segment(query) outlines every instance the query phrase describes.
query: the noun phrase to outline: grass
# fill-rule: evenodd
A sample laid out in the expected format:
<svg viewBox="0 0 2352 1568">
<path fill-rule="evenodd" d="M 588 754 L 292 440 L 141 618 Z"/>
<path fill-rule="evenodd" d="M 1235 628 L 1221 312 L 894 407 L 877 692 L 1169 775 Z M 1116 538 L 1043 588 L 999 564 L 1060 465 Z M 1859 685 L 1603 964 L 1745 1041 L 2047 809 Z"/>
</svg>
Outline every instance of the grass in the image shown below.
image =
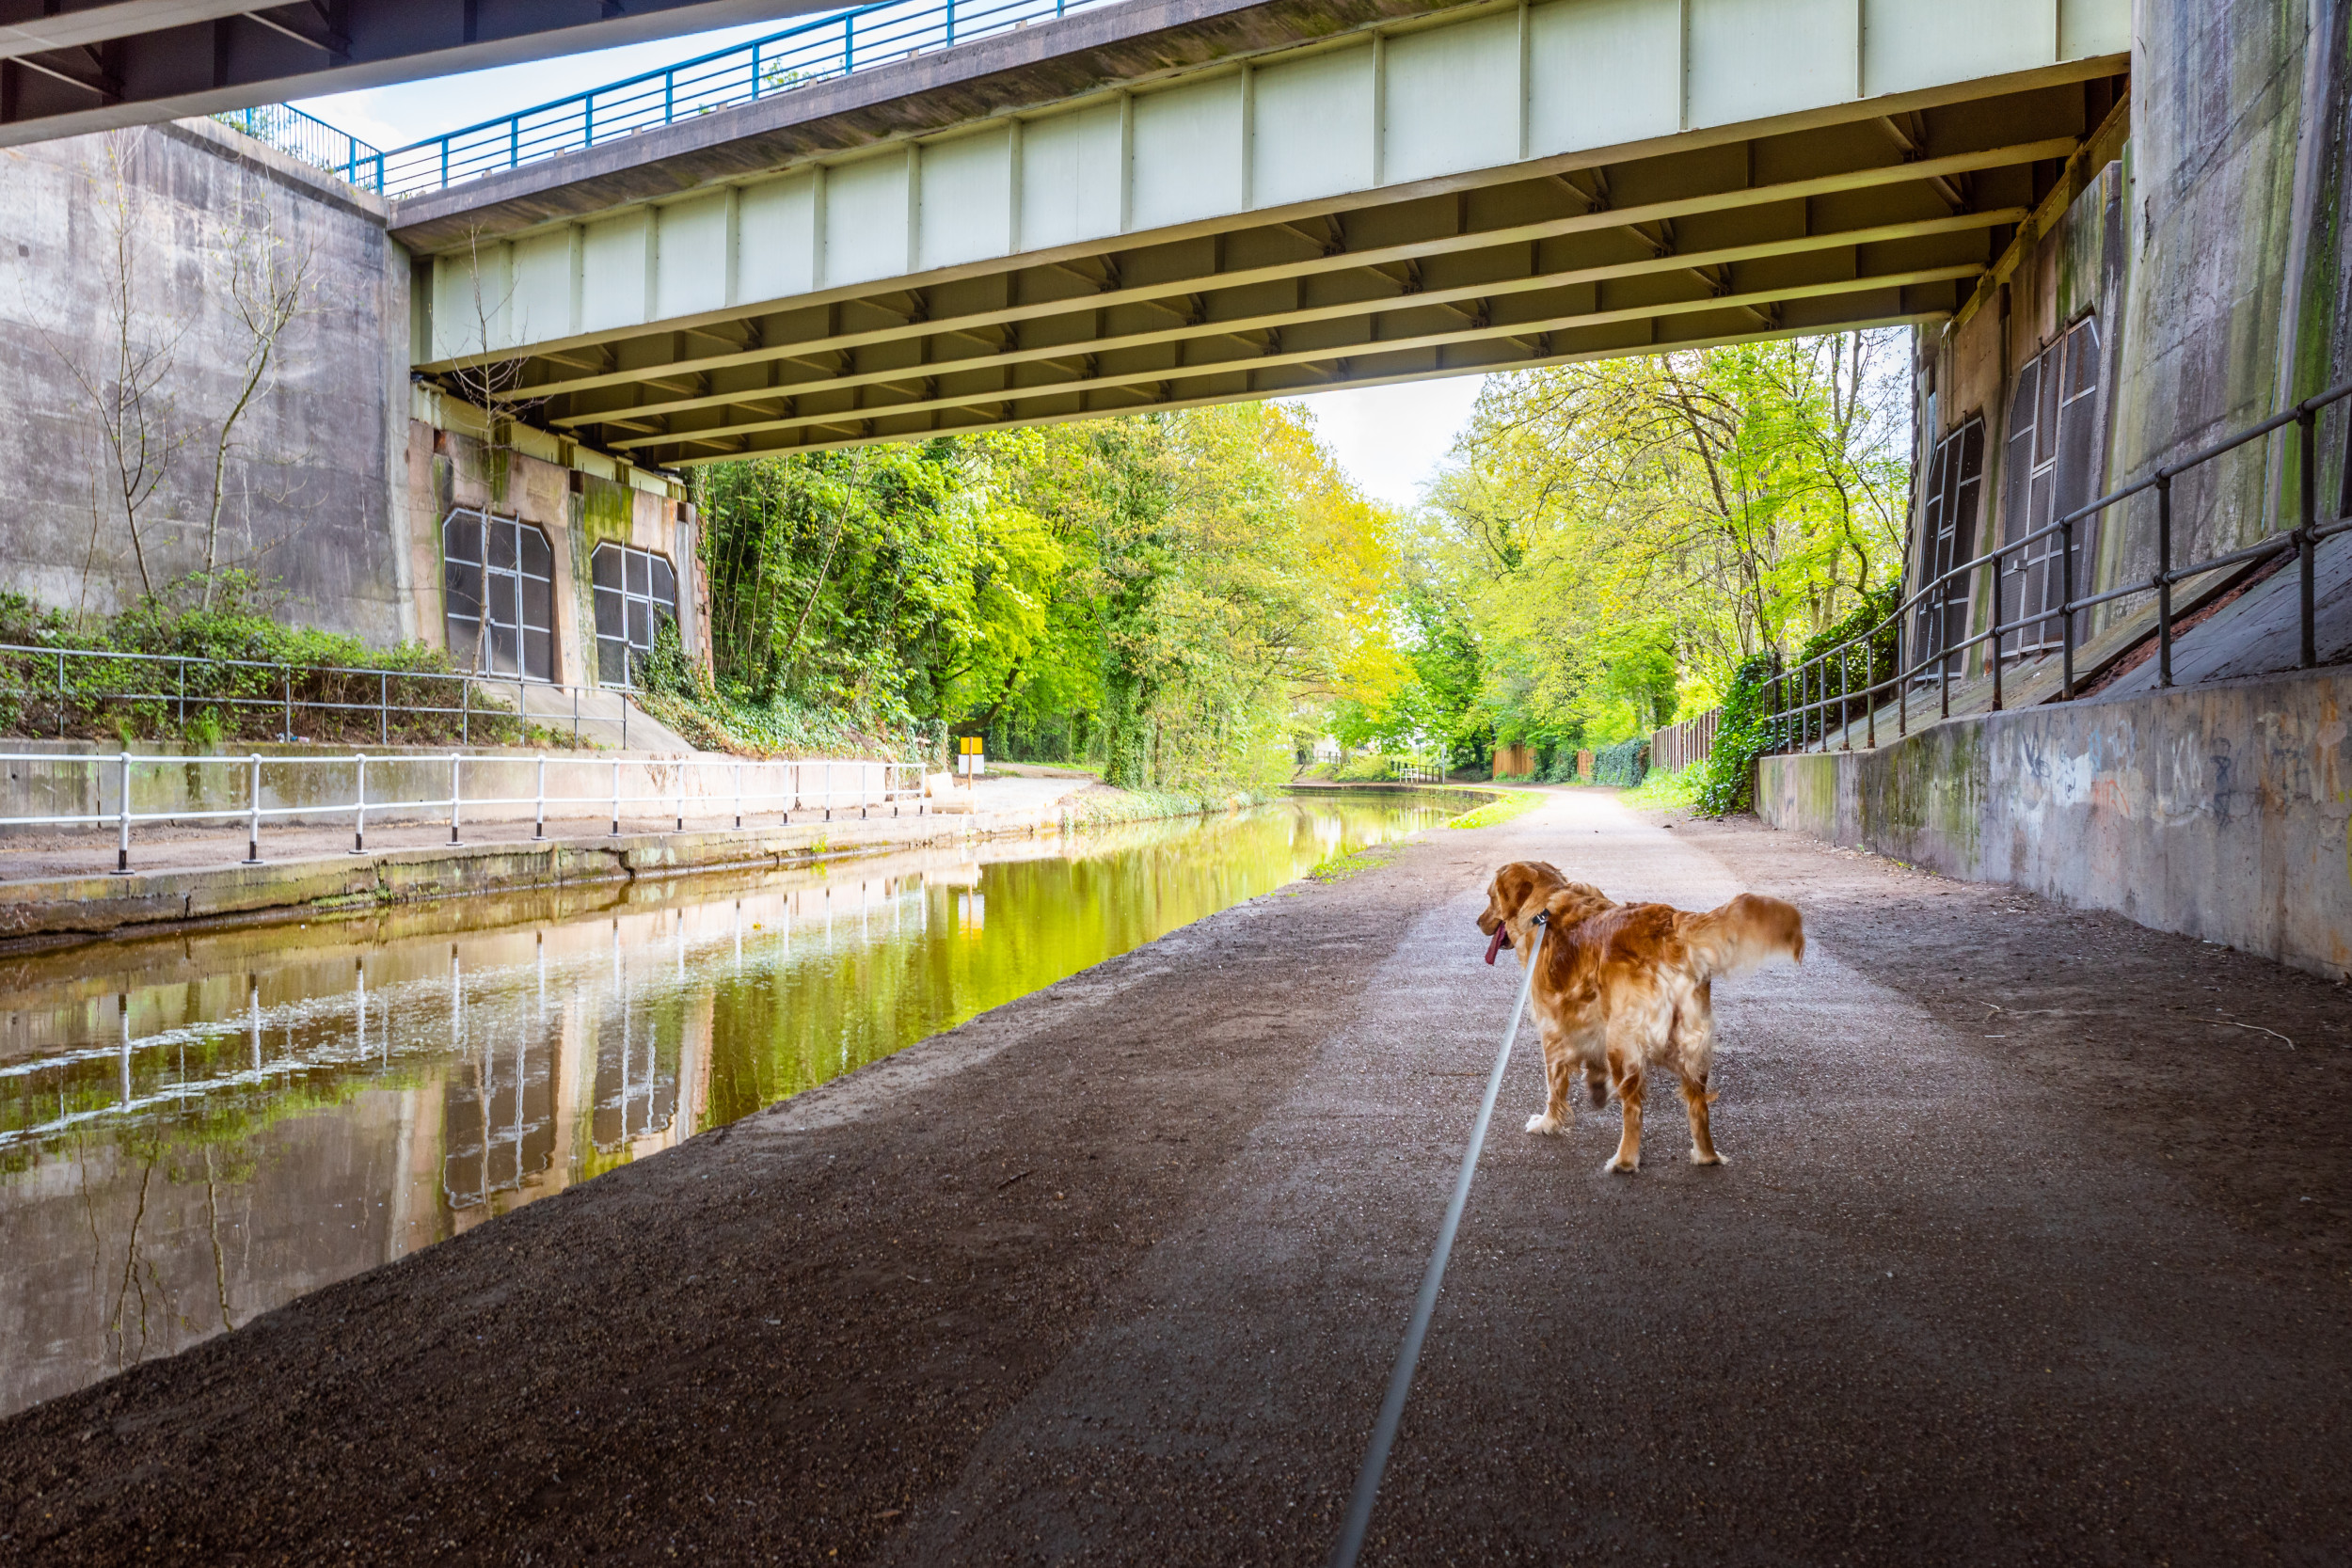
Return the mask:
<svg viewBox="0 0 2352 1568">
<path fill-rule="evenodd" d="M 1688 808 L 1693 805 L 1703 782 L 1705 764 L 1699 761 L 1673 773 L 1653 769 L 1642 784 L 1620 795 L 1619 803 L 1639 809 L 1667 810 Z"/>
<path fill-rule="evenodd" d="M 1097 827 L 1121 823 L 1219 813 L 1265 803 L 1271 797 L 1260 790 L 1236 787 L 1200 791 L 1160 790 L 1079 795 L 1071 800 L 1068 810 L 1073 823 L 1082 827 Z"/>
<path fill-rule="evenodd" d="M 1449 821 L 1445 826 L 1454 829 L 1477 829 L 1502 825 L 1537 808 L 1545 801 L 1541 793 L 1514 791 L 1499 796 L 1486 804 Z"/>
<path fill-rule="evenodd" d="M 1327 856 L 1306 874 L 1311 879 L 1323 884 L 1343 881 L 1361 873 L 1385 867 L 1403 847 L 1401 841 L 1389 841 L 1354 851 Z"/>
</svg>

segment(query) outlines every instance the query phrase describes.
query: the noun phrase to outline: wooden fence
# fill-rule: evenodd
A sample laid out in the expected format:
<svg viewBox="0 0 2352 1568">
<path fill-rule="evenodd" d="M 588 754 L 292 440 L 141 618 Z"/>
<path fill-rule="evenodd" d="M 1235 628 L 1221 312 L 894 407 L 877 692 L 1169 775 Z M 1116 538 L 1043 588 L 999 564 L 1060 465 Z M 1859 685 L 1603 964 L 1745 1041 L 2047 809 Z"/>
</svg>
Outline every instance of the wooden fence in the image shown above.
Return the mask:
<svg viewBox="0 0 2352 1568">
<path fill-rule="evenodd" d="M 1711 751 L 1720 719 L 1720 709 L 1711 709 L 1688 721 L 1653 732 L 1650 759 L 1652 768 L 1667 771 L 1677 771 L 1694 762 L 1704 760 Z"/>
</svg>

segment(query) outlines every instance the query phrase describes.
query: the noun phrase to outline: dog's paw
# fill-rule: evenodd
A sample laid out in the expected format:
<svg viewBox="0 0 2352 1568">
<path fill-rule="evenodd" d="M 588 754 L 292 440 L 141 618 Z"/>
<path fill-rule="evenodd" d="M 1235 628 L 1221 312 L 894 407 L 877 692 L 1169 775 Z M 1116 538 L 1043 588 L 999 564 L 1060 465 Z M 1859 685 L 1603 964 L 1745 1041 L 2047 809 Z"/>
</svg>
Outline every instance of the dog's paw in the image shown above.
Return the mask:
<svg viewBox="0 0 2352 1568">
<path fill-rule="evenodd" d="M 1706 1154 L 1694 1147 L 1690 1152 L 1690 1160 L 1695 1165 L 1705 1166 L 1728 1164 L 1727 1158 L 1719 1151 Z"/>
<path fill-rule="evenodd" d="M 1638 1170 L 1639 1161 L 1637 1156 L 1629 1160 L 1623 1160 L 1613 1156 L 1604 1164 L 1603 1174 L 1633 1174 Z"/>
<path fill-rule="evenodd" d="M 1547 1114 L 1538 1114 L 1531 1117 L 1526 1124 L 1525 1130 L 1529 1134 L 1545 1135 L 1558 1135 L 1562 1131 L 1564 1123 Z"/>
</svg>

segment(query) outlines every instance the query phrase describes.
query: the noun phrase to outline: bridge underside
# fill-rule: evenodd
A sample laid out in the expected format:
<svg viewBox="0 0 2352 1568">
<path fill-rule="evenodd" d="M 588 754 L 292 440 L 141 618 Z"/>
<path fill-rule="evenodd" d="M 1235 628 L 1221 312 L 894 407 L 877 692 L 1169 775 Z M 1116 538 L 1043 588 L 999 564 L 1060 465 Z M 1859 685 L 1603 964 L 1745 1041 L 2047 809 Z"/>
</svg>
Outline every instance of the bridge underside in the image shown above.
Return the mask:
<svg viewBox="0 0 2352 1568">
<path fill-rule="evenodd" d="M 740 184 L 442 253 L 435 264 L 423 370 L 463 395 L 495 384 L 496 401 L 530 422 L 654 467 L 1486 372 L 1862 325 L 1933 322 L 1952 312 L 2122 91 L 2119 58 L 2106 56 L 1620 145 L 1614 153 L 1524 158 L 1417 182 L 1382 182 L 1418 155 L 1398 142 L 1399 93 L 1375 113 L 1368 189 L 1268 206 L 1292 177 L 1267 141 L 1279 123 L 1298 161 L 1346 165 L 1348 126 L 1299 116 L 1234 67 L 1238 143 L 1212 113 L 1168 150 L 1168 179 L 1201 183 L 1204 164 L 1233 186 L 1231 214 L 1153 223 L 1148 96 L 1125 94 L 1096 111 L 1115 143 L 1118 233 L 1024 250 L 1058 217 L 1038 200 L 1048 122 L 992 124 L 958 139 L 914 140 L 763 189 Z M 946 211 L 957 208 L 1004 256 L 924 269 Z M 619 281 L 644 324 L 596 329 L 599 257 L 626 250 L 632 269 Z M 837 287 L 847 243 L 877 234 L 897 276 Z M 1063 173 L 1079 201 L 1090 173 L 1080 159 Z M 676 310 L 701 287 L 716 309 Z M 1528 109 L 1520 108 L 1518 151 L 1529 147 Z"/>
</svg>

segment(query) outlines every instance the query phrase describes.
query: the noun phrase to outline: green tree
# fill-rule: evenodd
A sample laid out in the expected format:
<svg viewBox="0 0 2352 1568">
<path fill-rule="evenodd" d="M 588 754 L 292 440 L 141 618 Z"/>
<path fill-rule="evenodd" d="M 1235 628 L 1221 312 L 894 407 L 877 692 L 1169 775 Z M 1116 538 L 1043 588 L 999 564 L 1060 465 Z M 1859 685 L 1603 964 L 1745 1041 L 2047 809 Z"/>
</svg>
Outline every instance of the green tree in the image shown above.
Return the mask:
<svg viewBox="0 0 2352 1568">
<path fill-rule="evenodd" d="M 1497 737 L 1554 749 L 1622 741 L 1715 701 L 1742 665 L 1760 654 L 1784 655 L 1899 572 L 1909 474 L 1897 337 L 1882 332 L 1772 341 L 1547 369 L 1490 379 L 1472 422 L 1425 511 L 1417 556 L 1461 610 L 1485 666 L 1477 704 Z"/>
</svg>

